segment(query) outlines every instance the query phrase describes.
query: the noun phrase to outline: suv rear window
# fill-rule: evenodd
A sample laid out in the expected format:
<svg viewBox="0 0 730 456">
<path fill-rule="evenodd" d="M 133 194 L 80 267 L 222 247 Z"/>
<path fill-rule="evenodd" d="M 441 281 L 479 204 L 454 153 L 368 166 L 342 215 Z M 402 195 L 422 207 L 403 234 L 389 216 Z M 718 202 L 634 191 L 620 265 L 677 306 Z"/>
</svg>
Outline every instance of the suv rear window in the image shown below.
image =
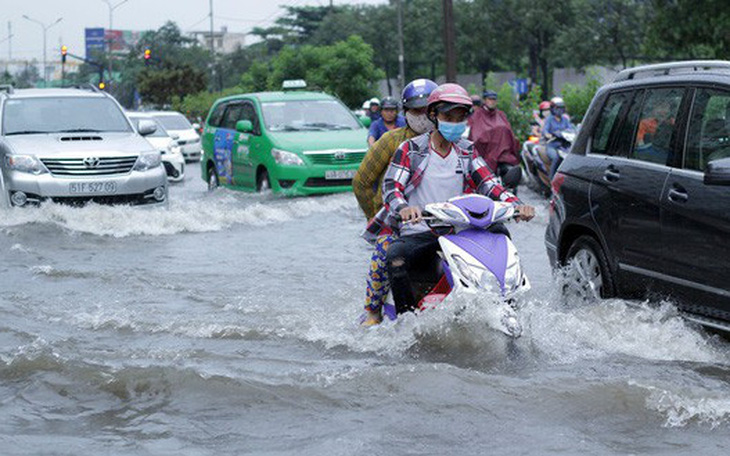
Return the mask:
<svg viewBox="0 0 730 456">
<path fill-rule="evenodd" d="M 611 94 L 608 98 L 601 111 L 600 117 L 595 129 L 591 143 L 591 153 L 602 154 L 607 154 L 613 132 L 619 120 L 619 115 L 624 107 L 630 99 L 630 93 L 625 92 Z"/>
<path fill-rule="evenodd" d="M 703 171 L 708 162 L 722 158 L 730 157 L 730 92 L 723 90 L 701 88 L 697 91 L 690 119 L 689 130 L 689 137 L 686 151 L 684 167 L 688 169 Z"/>
</svg>

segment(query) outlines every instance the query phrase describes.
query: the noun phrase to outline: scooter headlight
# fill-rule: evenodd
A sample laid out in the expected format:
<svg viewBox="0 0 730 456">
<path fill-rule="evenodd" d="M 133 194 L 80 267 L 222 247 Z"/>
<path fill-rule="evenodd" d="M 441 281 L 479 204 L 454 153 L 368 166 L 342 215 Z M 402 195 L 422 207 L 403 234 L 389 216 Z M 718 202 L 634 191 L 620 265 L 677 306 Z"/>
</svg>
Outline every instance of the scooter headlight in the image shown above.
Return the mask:
<svg viewBox="0 0 730 456">
<path fill-rule="evenodd" d="M 487 271 L 482 268 L 467 263 L 461 256 L 454 254 L 452 258 L 457 268 L 460 277 L 464 278 L 468 282 L 466 285 L 476 288 L 480 288 L 480 280 L 482 275 L 482 271 Z"/>
</svg>

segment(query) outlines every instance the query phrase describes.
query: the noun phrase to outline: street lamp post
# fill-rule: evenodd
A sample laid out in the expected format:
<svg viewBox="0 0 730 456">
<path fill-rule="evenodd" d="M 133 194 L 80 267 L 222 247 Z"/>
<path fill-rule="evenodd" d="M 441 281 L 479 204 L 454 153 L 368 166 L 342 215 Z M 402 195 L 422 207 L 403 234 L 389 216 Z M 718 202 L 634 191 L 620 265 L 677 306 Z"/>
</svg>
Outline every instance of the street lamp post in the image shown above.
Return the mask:
<svg viewBox="0 0 730 456">
<path fill-rule="evenodd" d="M 115 4 L 114 4 L 109 0 L 101 0 L 105 2 L 109 9 L 109 28 L 110 34 L 108 42 L 108 59 L 109 77 L 110 83 L 113 78 L 112 55 L 113 38 L 112 37 L 111 32 L 113 29 L 113 14 L 114 10 L 130 0 L 122 0 Z"/>
<path fill-rule="evenodd" d="M 43 34 L 43 69 L 44 85 L 48 85 L 47 59 L 46 38 L 47 34 L 47 30 L 56 25 L 63 19 L 62 17 L 57 19 L 56 21 L 52 23 L 47 25 L 40 21 L 32 18 L 26 15 L 21 16 L 29 21 L 33 22 L 37 24 L 42 28 Z"/>
</svg>

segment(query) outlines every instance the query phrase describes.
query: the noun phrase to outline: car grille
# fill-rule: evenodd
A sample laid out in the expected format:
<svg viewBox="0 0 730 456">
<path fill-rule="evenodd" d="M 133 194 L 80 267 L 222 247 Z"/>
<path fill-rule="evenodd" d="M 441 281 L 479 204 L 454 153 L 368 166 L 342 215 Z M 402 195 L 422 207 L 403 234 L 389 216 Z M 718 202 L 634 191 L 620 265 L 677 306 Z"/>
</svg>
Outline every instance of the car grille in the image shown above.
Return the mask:
<svg viewBox="0 0 730 456">
<path fill-rule="evenodd" d="M 351 186 L 352 184 L 352 179 L 335 179 L 313 178 L 308 178 L 304 185 L 306 187 L 318 188 L 323 187 L 328 187 Z"/>
<path fill-rule="evenodd" d="M 99 158 L 97 166 L 91 167 L 87 166 L 84 158 L 49 158 L 41 159 L 42 162 L 53 175 L 68 176 L 93 176 L 123 174 L 129 173 L 137 160 L 137 156 L 122 156 L 120 157 L 109 157 Z"/>
<path fill-rule="evenodd" d="M 358 151 L 354 152 L 344 151 L 343 155 L 334 151 L 331 153 L 304 153 L 309 160 L 314 164 L 319 165 L 319 164 L 326 165 L 340 165 L 360 163 L 363 159 L 365 155 L 366 151 Z"/>
</svg>

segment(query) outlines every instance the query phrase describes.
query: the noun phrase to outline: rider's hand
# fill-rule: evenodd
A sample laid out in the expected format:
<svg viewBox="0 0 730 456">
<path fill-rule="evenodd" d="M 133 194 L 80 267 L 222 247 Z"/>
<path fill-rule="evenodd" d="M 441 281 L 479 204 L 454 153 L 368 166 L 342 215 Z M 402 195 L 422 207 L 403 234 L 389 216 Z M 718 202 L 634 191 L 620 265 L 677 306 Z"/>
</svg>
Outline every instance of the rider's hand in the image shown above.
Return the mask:
<svg viewBox="0 0 730 456">
<path fill-rule="evenodd" d="M 533 206 L 525 205 L 516 206 L 516 210 L 518 211 L 517 221 L 528 221 L 535 217 L 535 209 Z"/>
<path fill-rule="evenodd" d="M 401 210 L 399 213 L 404 224 L 405 223 L 418 223 L 421 219 L 422 213 L 420 208 L 415 206 L 410 206 Z"/>
</svg>

